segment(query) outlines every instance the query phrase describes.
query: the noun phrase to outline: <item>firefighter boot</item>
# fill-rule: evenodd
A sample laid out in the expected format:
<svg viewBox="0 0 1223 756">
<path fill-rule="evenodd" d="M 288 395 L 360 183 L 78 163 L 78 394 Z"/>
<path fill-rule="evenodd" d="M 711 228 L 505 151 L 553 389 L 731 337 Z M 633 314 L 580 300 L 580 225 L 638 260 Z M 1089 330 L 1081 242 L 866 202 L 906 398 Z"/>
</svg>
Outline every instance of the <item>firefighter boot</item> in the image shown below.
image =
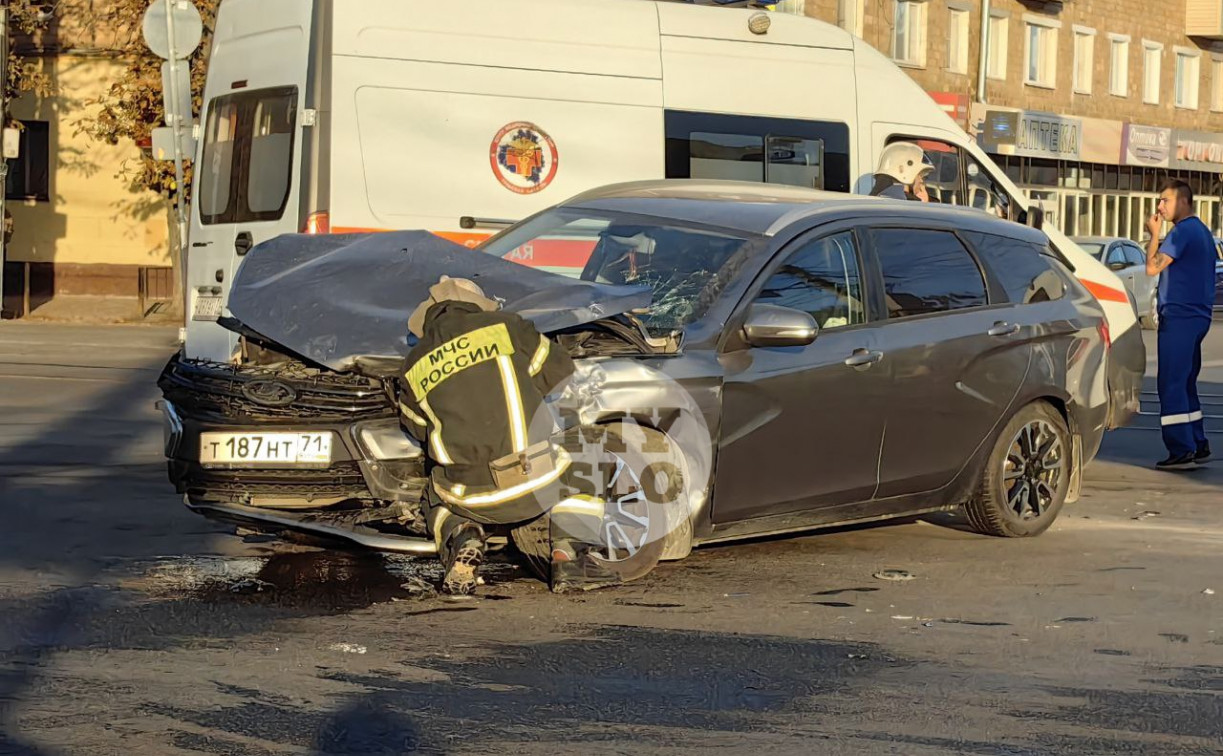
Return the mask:
<svg viewBox="0 0 1223 756">
<path fill-rule="evenodd" d="M 553 548 L 551 567 L 551 591 L 558 594 L 569 592 L 588 591 L 624 583 L 621 576 L 592 554 L 588 548 L 574 548 L 567 545 L 559 545 Z"/>
<path fill-rule="evenodd" d="M 472 528 L 463 528 L 452 535 L 448 542 L 444 557 L 445 574 L 442 587 L 443 593 L 451 595 L 470 595 L 475 593 L 479 578 L 478 572 L 484 557 L 485 545 L 478 529 Z"/>
</svg>

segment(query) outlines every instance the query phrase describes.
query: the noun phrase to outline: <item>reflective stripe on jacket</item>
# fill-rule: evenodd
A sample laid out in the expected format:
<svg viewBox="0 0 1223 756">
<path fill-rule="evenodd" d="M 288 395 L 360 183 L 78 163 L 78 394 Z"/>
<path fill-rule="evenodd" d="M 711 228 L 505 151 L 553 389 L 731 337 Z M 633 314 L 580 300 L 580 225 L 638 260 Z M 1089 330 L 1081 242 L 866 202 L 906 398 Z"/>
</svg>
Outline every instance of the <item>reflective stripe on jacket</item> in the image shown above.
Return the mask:
<svg viewBox="0 0 1223 756">
<path fill-rule="evenodd" d="M 543 398 L 574 372 L 572 358 L 520 316 L 510 313 L 481 311 L 477 305 L 447 300 L 434 305 L 426 314 L 422 337 L 406 358 L 400 379 L 399 404 L 403 426 L 426 446 L 434 463 L 433 480 L 438 493 L 447 500 L 460 499 L 494 503 L 500 499 L 488 463 L 549 439 L 556 430 L 553 417 Z"/>
</svg>

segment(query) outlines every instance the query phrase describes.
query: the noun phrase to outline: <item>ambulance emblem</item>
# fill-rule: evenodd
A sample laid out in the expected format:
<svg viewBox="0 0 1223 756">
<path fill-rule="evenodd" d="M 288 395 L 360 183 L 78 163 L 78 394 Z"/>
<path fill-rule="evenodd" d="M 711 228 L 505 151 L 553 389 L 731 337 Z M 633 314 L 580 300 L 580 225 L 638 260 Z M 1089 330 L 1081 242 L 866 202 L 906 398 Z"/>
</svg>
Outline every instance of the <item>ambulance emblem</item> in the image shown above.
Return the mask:
<svg viewBox="0 0 1223 756">
<path fill-rule="evenodd" d="M 490 152 L 490 159 L 493 171 L 502 185 L 517 194 L 532 194 L 543 190 L 551 183 L 556 174 L 559 162 L 556 144 L 549 135 L 533 123 L 525 122 L 514 122 L 501 129 L 493 140 Z"/>
</svg>

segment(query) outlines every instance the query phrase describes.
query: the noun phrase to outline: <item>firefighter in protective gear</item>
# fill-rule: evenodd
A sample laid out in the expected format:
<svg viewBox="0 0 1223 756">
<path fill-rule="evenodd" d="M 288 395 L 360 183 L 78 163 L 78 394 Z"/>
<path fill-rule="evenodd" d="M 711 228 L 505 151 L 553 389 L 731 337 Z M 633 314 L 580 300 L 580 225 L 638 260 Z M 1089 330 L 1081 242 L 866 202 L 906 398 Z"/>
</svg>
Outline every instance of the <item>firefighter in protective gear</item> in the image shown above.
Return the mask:
<svg viewBox="0 0 1223 756">
<path fill-rule="evenodd" d="M 897 199 L 928 202 L 929 198 L 924 184 L 925 176 L 935 169 L 923 149 L 919 146 L 910 142 L 896 142 L 887 146 L 881 154 L 878 168 L 875 174 L 871 196 L 879 196 Z"/>
<path fill-rule="evenodd" d="M 448 593 L 467 594 L 475 590 L 484 553 L 484 525 L 505 525 L 530 522 L 571 497 L 573 483 L 566 474 L 572 463 L 571 454 L 553 440 L 558 428 L 543 398 L 574 373 L 572 358 L 520 316 L 505 312 L 472 281 L 443 277 L 409 319 L 409 329 L 419 340 L 406 359 L 400 383 L 399 402 L 403 426 L 425 446 L 431 464 L 426 519 L 447 571 L 442 588 Z M 560 512 L 560 525 L 578 533 L 598 532 L 603 518 L 602 502 L 591 496 Z M 583 549 L 569 548 L 576 560 L 581 561 Z"/>
</svg>

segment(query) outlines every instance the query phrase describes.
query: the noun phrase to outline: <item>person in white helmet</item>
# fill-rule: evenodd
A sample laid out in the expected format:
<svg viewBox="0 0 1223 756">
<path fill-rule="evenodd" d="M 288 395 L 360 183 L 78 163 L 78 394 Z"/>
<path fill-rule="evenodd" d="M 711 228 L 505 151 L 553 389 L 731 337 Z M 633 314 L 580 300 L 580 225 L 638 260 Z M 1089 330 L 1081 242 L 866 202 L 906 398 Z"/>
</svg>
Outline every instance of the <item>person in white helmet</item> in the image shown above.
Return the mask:
<svg viewBox="0 0 1223 756">
<path fill-rule="evenodd" d="M 929 202 L 929 196 L 925 186 L 924 179 L 934 168 L 921 147 L 910 142 L 896 142 L 887 146 L 881 155 L 878 169 L 874 175 L 874 186 L 870 192 L 871 196 L 879 196 L 897 199 Z"/>
</svg>

